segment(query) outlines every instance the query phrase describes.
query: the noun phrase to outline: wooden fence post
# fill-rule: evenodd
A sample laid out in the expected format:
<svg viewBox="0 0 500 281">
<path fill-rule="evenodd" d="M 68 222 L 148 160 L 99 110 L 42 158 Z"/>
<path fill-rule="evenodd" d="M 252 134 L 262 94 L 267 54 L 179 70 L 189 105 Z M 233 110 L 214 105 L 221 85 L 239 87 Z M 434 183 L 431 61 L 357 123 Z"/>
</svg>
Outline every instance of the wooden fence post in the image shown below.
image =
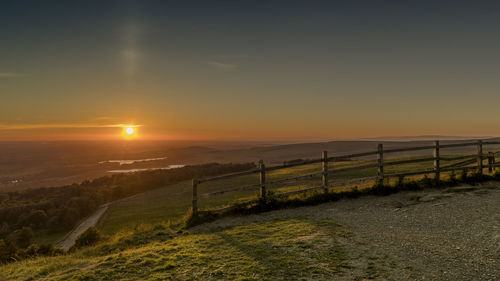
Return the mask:
<svg viewBox="0 0 500 281">
<path fill-rule="evenodd" d="M 193 215 L 197 215 L 198 211 L 197 199 L 197 189 L 198 181 L 197 179 L 193 179 L 192 182 L 192 209 Z"/>
<path fill-rule="evenodd" d="M 495 153 L 492 152 L 492 159 L 491 157 L 492 161 L 492 168 L 493 172 L 496 172 L 496 168 L 495 163 L 496 165 Z"/>
<path fill-rule="evenodd" d="M 377 156 L 378 164 L 378 178 L 379 184 L 383 184 L 384 177 L 383 160 L 383 144 L 378 144 L 378 158 Z"/>
<path fill-rule="evenodd" d="M 477 146 L 477 162 L 479 175 L 483 173 L 483 161 L 482 157 L 483 157 L 482 153 L 483 151 L 482 146 L 482 142 L 483 141 L 479 140 Z"/>
<path fill-rule="evenodd" d="M 323 151 L 322 156 L 323 163 L 322 166 L 322 181 L 325 193 L 329 192 L 328 191 L 328 160 L 327 151 Z"/>
<path fill-rule="evenodd" d="M 440 181 L 440 152 L 439 141 L 435 141 L 434 154 L 433 153 L 434 159 L 434 163 L 435 179 L 436 181 Z"/>
<path fill-rule="evenodd" d="M 494 154 L 493 152 L 489 152 L 488 155 L 488 171 L 490 174 L 493 173 L 494 169 Z"/>
<path fill-rule="evenodd" d="M 260 166 L 260 185 L 261 183 L 260 194 L 262 198 L 265 198 L 266 196 L 266 189 L 265 180 L 266 182 L 265 173 L 265 165 L 263 161 L 264 160 L 260 160 L 259 162 Z"/>
</svg>

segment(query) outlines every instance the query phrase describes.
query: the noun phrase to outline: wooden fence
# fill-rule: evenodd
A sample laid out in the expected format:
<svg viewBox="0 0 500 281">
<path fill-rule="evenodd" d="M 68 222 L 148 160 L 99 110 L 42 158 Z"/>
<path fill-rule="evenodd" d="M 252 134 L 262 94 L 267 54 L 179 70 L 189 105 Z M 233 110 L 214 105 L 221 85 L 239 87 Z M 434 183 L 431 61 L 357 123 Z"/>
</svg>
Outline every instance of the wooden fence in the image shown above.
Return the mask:
<svg viewBox="0 0 500 281">
<path fill-rule="evenodd" d="M 435 141 L 434 145 L 391 149 L 384 149 L 383 144 L 378 144 L 377 150 L 373 151 L 328 157 L 328 151 L 323 151 L 322 158 L 302 161 L 294 161 L 288 164 L 266 167 L 262 160 L 259 163 L 259 168 L 247 171 L 200 179 L 192 179 L 192 208 L 193 214 L 198 214 L 198 199 L 207 198 L 233 192 L 253 190 L 260 189 L 260 197 L 269 196 L 265 189 L 269 185 L 288 181 L 306 179 L 321 176 L 322 184 L 314 187 L 270 195 L 274 198 L 285 197 L 297 194 L 321 190 L 328 192 L 328 189 L 341 186 L 356 184 L 369 181 L 378 181 L 382 183 L 384 179 L 429 174 L 434 174 L 435 180 L 440 180 L 442 172 L 452 172 L 463 170 L 476 170 L 482 174 L 485 167 L 484 160 L 488 159 L 487 168 L 491 174 L 500 164 L 495 162 L 495 157 L 500 151 L 483 154 L 483 145 L 500 145 L 500 142 L 486 141 L 480 141 L 448 144 L 441 145 L 439 141 Z M 260 174 L 260 180 L 258 184 L 239 186 L 224 190 L 198 195 L 198 186 L 203 183 L 239 177 L 253 174 Z M 270 181 L 266 181 L 266 173 L 272 171 L 311 164 L 322 163 L 321 170 L 315 173 Z M 357 178 L 335 183 L 329 184 L 329 176 L 333 173 L 361 170 L 370 168 L 377 168 L 377 176 Z M 433 169 L 388 174 L 384 173 L 384 167 L 414 163 L 433 161 Z M 347 161 L 370 156 L 376 156 L 376 163 L 336 169 L 328 171 L 329 164 L 338 161 Z M 432 150 L 434 155 L 427 157 L 420 157 L 411 159 L 384 161 L 384 156 L 388 154 L 423 150 Z M 477 146 L 477 153 L 450 157 L 440 156 L 441 149 L 463 147 L 473 147 Z M 439 165 L 441 160 L 446 161 L 452 161 L 463 160 L 456 163 L 443 166 Z M 214 212 L 228 210 L 234 206 L 229 206 L 215 210 L 210 210 Z M 257 202 L 257 198 L 243 203 L 252 203 Z"/>
</svg>

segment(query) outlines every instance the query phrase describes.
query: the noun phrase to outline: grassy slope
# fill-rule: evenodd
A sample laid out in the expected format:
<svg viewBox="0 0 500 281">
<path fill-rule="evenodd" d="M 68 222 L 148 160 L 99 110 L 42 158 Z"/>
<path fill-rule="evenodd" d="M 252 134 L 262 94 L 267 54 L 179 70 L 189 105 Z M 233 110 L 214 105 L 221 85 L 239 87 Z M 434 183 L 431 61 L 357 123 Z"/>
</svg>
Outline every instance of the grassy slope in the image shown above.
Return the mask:
<svg viewBox="0 0 500 281">
<path fill-rule="evenodd" d="M 174 224 L 178 224 L 191 206 L 191 181 L 187 181 L 157 189 L 122 200 L 111 205 L 105 215 L 101 220 L 98 226 L 105 234 L 112 234 L 122 229 L 131 229 L 145 223 L 156 223 L 169 221 Z M 199 185 L 199 194 L 245 185 L 258 183 L 258 175 L 251 175 L 225 180 L 206 183 Z M 236 192 L 210 198 L 198 200 L 200 209 L 222 206 L 232 202 L 252 199 L 256 197 L 257 191 Z M 267 181 L 278 179 L 314 173 L 321 170 L 321 163 L 296 167 L 274 171 L 267 175 Z M 321 185 L 320 176 L 310 179 L 279 184 L 270 188 L 276 192 L 282 192 Z M 330 182 L 358 177 L 375 176 L 377 173 L 375 168 L 358 171 L 345 172 L 340 174 L 330 173 Z M 385 167 L 385 173 L 393 173 L 433 168 L 433 162 L 414 163 L 404 165 Z M 330 169 L 360 164 L 372 163 L 373 161 L 355 161 L 330 164 Z M 363 185 L 357 185 L 361 188 L 373 184 L 373 182 Z M 351 186 L 335 189 L 342 190 L 353 188 Z M 450 164 L 442 161 L 441 165 Z M 396 158 L 399 160 L 407 158 Z"/>
<path fill-rule="evenodd" d="M 153 228 L 115 236 L 105 244 L 69 255 L 49 258 L 41 258 L 15 263 L 0 267 L 0 280 L 31 280 L 35 279 L 52 280 L 163 280 L 167 279 L 180 280 L 196 279 L 203 280 L 251 280 L 330 279 L 336 276 L 343 267 L 347 267 L 346 254 L 337 239 L 350 234 L 335 222 L 330 221 L 295 218 L 250 224 L 188 235 L 171 233 L 168 228 L 160 226 Z"/>
</svg>

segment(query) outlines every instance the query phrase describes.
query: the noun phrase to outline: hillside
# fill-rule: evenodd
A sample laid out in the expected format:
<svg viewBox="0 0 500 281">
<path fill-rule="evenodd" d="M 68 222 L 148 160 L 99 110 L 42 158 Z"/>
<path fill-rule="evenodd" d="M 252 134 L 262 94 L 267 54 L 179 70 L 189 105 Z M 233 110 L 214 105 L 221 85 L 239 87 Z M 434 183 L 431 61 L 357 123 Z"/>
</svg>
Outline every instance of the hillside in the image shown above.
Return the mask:
<svg viewBox="0 0 500 281">
<path fill-rule="evenodd" d="M 168 170 L 156 170 L 127 174 L 116 174 L 112 176 L 98 178 L 78 184 L 50 188 L 30 189 L 18 192 L 4 193 L 0 191 L 0 245 L 7 242 L 8 254 L 0 252 L 0 259 L 11 259 L 15 253 L 28 247 L 35 242 L 38 244 L 51 243 L 55 242 L 74 227 L 96 211 L 102 204 L 154 189 L 185 181 L 193 178 L 247 170 L 255 167 L 254 163 L 240 164 L 219 164 L 213 163 L 204 165 L 190 166 Z"/>
<path fill-rule="evenodd" d="M 191 207 L 192 191 L 192 181 L 185 181 L 155 189 L 113 202 L 97 226 L 106 234 L 112 234 L 123 229 L 132 229 L 139 224 L 150 223 L 169 222 L 175 225 L 183 222 L 183 218 Z M 228 193 L 216 197 L 200 199 L 200 208 L 205 209 L 224 206 L 232 203 L 256 198 L 258 191 L 252 190 Z M 245 185 L 255 184 L 259 182 L 258 175 L 253 174 L 229 179 L 206 183 L 200 186 L 200 193 L 214 192 Z M 298 166 L 275 171 L 268 173 L 267 177 L 269 181 L 310 174 L 321 169 L 320 164 L 311 164 Z M 321 185 L 321 177 L 317 176 L 268 186 L 273 192 L 278 193 Z M 331 174 L 331 182 L 352 178 L 376 175 L 376 168 L 362 170 Z M 388 167 L 386 172 L 397 172 L 431 168 L 433 164 L 429 161 L 398 166 Z M 336 168 L 359 164 L 369 163 L 365 161 L 348 161 L 346 162 L 337 162 L 330 168 Z M 373 185 L 373 181 L 356 185 L 360 188 Z M 336 192 L 352 188 L 352 186 L 335 188 Z M 412 178 L 421 178 L 419 175 Z"/>
<path fill-rule="evenodd" d="M 166 225 L 138 228 L 133 232 L 123 232 L 113 236 L 106 242 L 95 247 L 64 256 L 41 258 L 0 266 L 0 280 L 66 280 L 70 278 L 78 280 L 160 280 L 164 279 L 187 280 L 193 279 L 214 280 L 332 280 L 359 280 L 366 279 L 389 280 L 442 279 L 450 280 L 493 279 L 500 274 L 500 235 L 498 231 L 500 208 L 500 183 L 488 183 L 481 186 L 462 186 L 446 189 L 405 192 L 383 197 L 371 196 L 308 207 L 276 211 L 243 217 L 229 217 L 180 232 L 173 232 Z"/>
</svg>

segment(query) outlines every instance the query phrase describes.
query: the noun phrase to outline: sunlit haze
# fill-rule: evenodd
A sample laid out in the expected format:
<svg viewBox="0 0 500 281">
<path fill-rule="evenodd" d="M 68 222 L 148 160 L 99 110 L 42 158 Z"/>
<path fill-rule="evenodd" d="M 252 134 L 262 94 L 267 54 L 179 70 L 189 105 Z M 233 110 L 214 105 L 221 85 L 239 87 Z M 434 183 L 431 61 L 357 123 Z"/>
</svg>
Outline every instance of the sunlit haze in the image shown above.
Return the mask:
<svg viewBox="0 0 500 281">
<path fill-rule="evenodd" d="M 126 133 L 138 140 L 313 140 L 344 139 L 385 136 L 432 135 L 491 136 L 500 135 L 494 110 L 487 109 L 500 102 L 499 55 L 500 40 L 497 35 L 500 18 L 495 12 L 495 2 L 475 6 L 472 2 L 398 1 L 381 3 L 374 1 L 50 1 L 11 1 L 0 8 L 0 140 L 91 140 L 122 139 L 123 124 L 140 125 L 140 132 Z"/>
</svg>

